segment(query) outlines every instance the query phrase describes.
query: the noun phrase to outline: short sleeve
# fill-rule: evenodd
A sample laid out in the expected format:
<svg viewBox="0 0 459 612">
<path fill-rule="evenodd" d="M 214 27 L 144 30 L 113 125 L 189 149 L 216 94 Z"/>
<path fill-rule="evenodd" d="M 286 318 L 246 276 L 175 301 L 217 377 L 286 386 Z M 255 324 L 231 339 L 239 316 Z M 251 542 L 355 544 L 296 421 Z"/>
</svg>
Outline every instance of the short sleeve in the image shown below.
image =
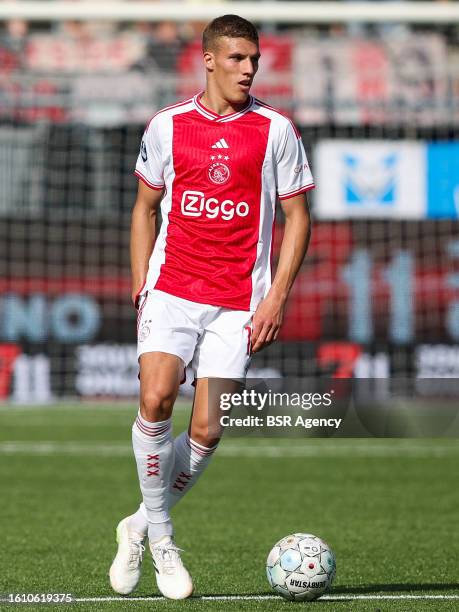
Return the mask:
<svg viewBox="0 0 459 612">
<path fill-rule="evenodd" d="M 141 143 L 140 150 L 135 169 L 135 175 L 149 187 L 153 189 L 162 190 L 164 186 L 164 177 L 163 179 L 164 166 L 161 143 L 161 139 L 159 135 L 157 120 L 154 117 L 144 132 Z"/>
<path fill-rule="evenodd" d="M 276 168 L 277 188 L 279 199 L 287 199 L 314 188 L 314 183 L 302 141 L 300 135 L 293 124 L 289 121 L 286 121 L 280 136 L 276 159 Z"/>
</svg>

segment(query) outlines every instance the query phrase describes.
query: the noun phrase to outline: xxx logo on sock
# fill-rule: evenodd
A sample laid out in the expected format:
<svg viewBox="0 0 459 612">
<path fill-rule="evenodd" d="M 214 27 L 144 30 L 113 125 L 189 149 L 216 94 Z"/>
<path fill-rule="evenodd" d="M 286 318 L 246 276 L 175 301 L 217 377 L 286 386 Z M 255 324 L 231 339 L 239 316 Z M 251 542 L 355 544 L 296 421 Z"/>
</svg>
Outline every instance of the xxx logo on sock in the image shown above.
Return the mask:
<svg viewBox="0 0 459 612">
<path fill-rule="evenodd" d="M 147 476 L 159 476 L 159 455 L 147 455 Z"/>
<path fill-rule="evenodd" d="M 184 472 L 181 472 L 177 478 L 172 488 L 176 489 L 182 492 L 190 479 L 191 479 L 192 475 Z"/>
</svg>

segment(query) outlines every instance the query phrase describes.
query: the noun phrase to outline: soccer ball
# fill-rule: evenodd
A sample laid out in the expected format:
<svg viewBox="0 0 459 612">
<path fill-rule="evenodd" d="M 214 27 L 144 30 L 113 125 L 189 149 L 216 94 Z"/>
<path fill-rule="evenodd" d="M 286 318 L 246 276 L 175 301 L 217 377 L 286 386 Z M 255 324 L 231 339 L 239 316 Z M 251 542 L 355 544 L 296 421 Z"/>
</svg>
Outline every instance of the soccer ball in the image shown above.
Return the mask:
<svg viewBox="0 0 459 612">
<path fill-rule="evenodd" d="M 336 564 L 335 557 L 328 544 L 318 537 L 311 534 L 296 533 L 283 538 L 275 544 L 268 556 L 266 569 L 268 580 L 273 589 L 286 599 L 300 601 L 310 601 L 318 598 L 329 589 L 334 579 L 336 571 Z"/>
</svg>

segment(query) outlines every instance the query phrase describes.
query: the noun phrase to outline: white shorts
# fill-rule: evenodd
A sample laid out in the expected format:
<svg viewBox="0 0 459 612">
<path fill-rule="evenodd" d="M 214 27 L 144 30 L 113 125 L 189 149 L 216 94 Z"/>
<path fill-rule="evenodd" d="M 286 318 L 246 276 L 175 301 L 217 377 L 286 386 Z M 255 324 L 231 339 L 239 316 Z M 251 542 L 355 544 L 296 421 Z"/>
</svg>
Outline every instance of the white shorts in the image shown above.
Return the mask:
<svg viewBox="0 0 459 612">
<path fill-rule="evenodd" d="M 196 303 L 158 290 L 144 292 L 140 297 L 137 324 L 137 358 L 144 353 L 158 351 L 172 354 L 181 358 L 185 366 L 191 365 L 196 378 L 208 377 L 245 379 L 251 357 L 251 337 L 253 312 L 236 310 Z"/>
</svg>

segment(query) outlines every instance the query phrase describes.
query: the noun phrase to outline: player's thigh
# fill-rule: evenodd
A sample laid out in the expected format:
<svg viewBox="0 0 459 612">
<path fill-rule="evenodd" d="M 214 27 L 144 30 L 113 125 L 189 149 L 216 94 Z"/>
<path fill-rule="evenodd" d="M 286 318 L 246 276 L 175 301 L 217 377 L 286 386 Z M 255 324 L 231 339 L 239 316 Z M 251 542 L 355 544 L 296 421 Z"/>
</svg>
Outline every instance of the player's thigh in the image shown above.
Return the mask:
<svg viewBox="0 0 459 612">
<path fill-rule="evenodd" d="M 195 393 L 192 412 L 189 429 L 189 434 L 192 440 L 203 446 L 210 447 L 215 446 L 219 441 L 223 433 L 223 428 L 221 424 L 221 417 L 229 413 L 221 408 L 221 400 L 222 394 L 227 394 L 240 393 L 243 383 L 239 380 L 216 378 L 211 379 L 207 378 L 198 378 L 195 384 Z"/>
<path fill-rule="evenodd" d="M 140 411 L 143 418 L 152 422 L 165 420 L 171 416 L 173 406 L 178 394 L 179 388 L 183 373 L 184 364 L 181 358 L 173 354 L 161 352 L 148 352 L 142 354 L 139 359 L 140 375 Z"/>
</svg>

